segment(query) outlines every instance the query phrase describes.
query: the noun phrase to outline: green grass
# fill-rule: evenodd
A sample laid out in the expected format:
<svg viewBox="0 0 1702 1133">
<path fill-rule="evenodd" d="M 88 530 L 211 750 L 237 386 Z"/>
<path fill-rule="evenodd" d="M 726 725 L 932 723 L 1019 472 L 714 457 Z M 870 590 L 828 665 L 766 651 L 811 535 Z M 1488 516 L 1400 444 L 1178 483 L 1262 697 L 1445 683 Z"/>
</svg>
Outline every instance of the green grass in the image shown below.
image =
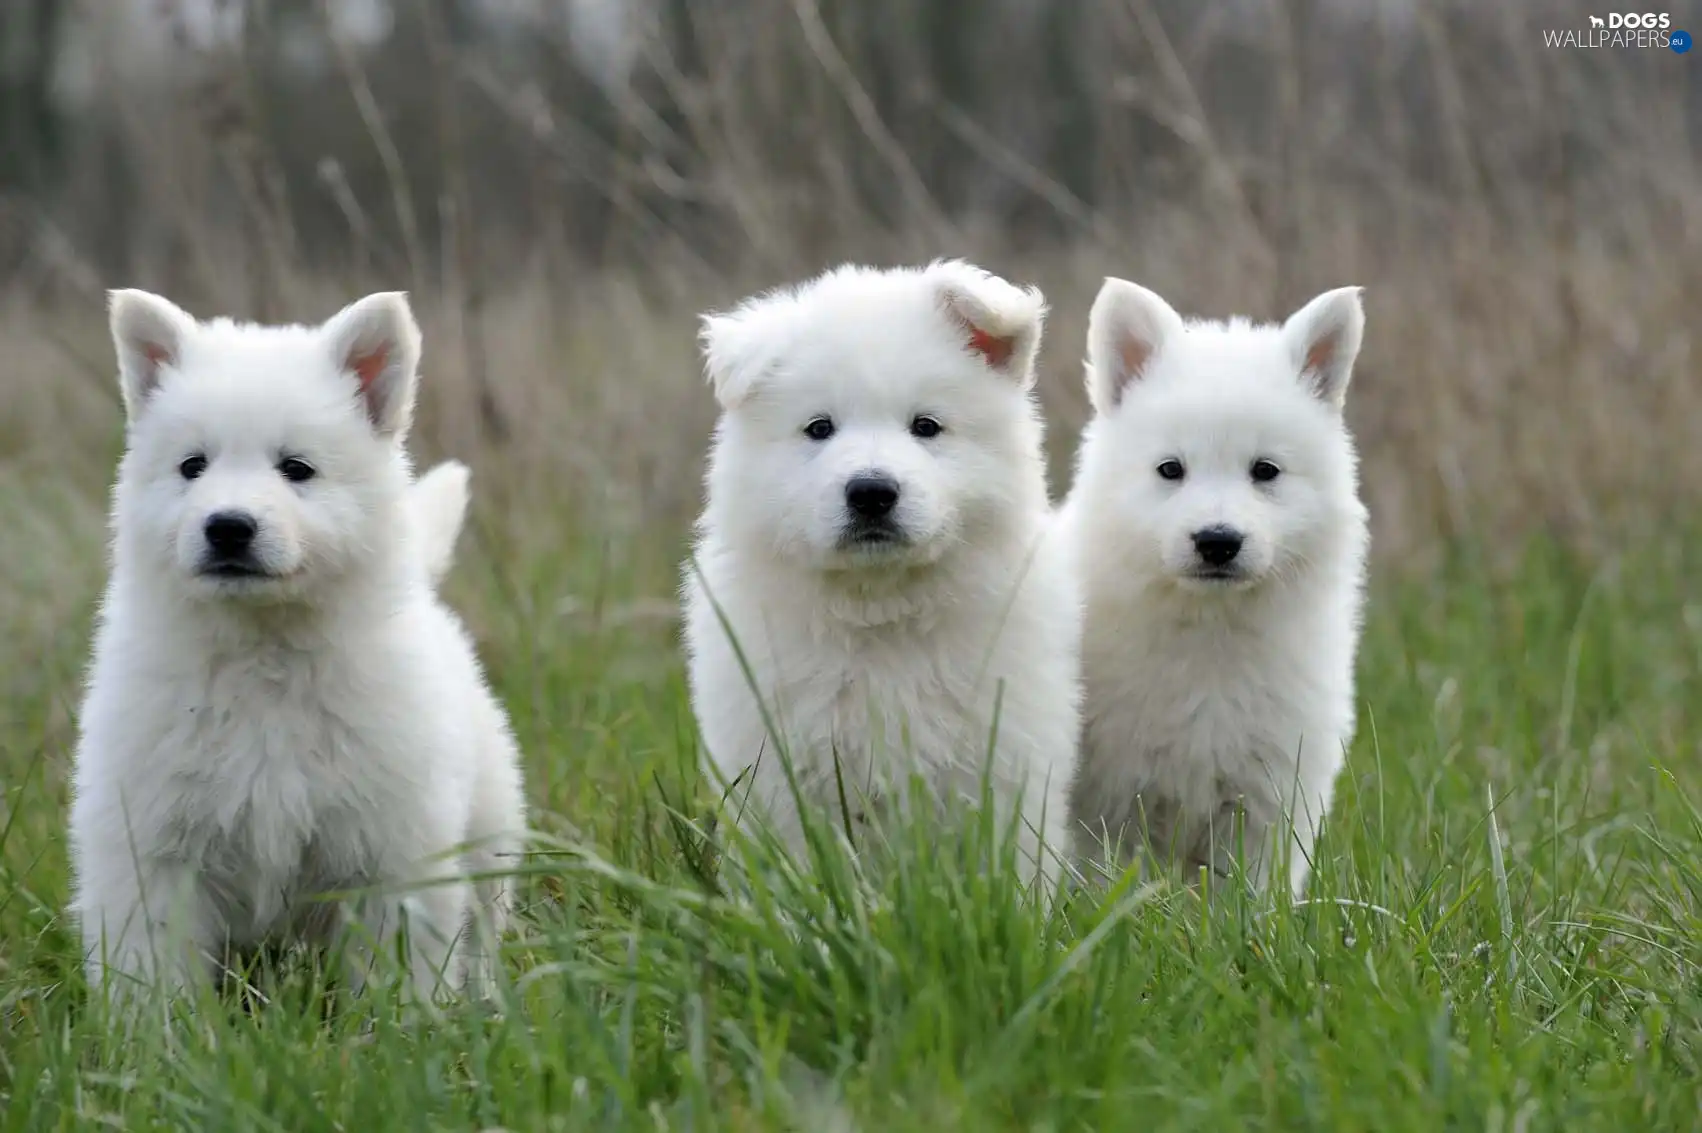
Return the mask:
<svg viewBox="0 0 1702 1133">
<path fill-rule="evenodd" d="M 89 593 L 81 620 L 11 637 L 0 770 L 0 1130 L 85 1128 L 261 1130 L 612 1129 L 998 1130 L 1695 1128 L 1700 1106 L 1702 822 L 1688 800 L 1702 797 L 1702 611 L 1685 592 L 1694 546 L 1653 547 L 1593 573 L 1544 548 L 1499 575 L 1462 552 L 1431 576 L 1377 587 L 1361 662 L 1361 725 L 1306 904 L 1219 890 L 1208 903 L 1175 880 L 1074 897 L 1049 915 L 1022 902 L 1005 859 L 982 869 L 982 830 L 905 829 L 878 880 L 829 852 L 810 879 L 760 855 L 756 886 L 742 902 L 714 895 L 714 864 L 690 823 L 703 817 L 672 625 L 634 602 L 669 594 L 671 554 L 597 546 L 570 558 L 481 554 L 470 539 L 450 592 L 471 617 L 528 752 L 531 798 L 560 850 L 530 865 L 503 1015 L 456 1008 L 440 1023 L 408 1023 L 382 995 L 325 1020 L 311 972 L 287 973 L 272 1004 L 250 1014 L 219 1000 L 183 1005 L 173 1025 L 126 1035 L 87 1005 L 68 926 L 62 813 Z M 22 596 L 11 626 L 39 626 Z"/>
</svg>

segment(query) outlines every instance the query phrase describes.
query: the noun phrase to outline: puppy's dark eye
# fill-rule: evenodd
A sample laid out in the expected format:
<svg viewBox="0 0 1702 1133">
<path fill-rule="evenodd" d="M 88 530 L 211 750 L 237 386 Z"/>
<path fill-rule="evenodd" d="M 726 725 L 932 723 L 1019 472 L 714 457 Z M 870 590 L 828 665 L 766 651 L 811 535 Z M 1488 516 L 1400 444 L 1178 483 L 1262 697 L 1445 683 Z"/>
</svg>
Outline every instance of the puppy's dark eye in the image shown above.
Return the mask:
<svg viewBox="0 0 1702 1133">
<path fill-rule="evenodd" d="M 178 471 L 184 480 L 193 480 L 202 475 L 208 466 L 208 459 L 203 454 L 194 454 L 179 462 Z"/>
<path fill-rule="evenodd" d="M 1156 471 L 1161 478 L 1171 481 L 1181 481 L 1185 475 L 1185 469 L 1182 463 L 1175 459 L 1167 459 L 1157 466 Z"/>
<path fill-rule="evenodd" d="M 910 428 L 912 435 L 920 439 L 928 439 L 939 436 L 943 431 L 943 427 L 936 418 L 926 415 L 917 415 L 911 423 Z"/>
<path fill-rule="evenodd" d="M 809 422 L 803 430 L 805 435 L 813 441 L 824 441 L 834 436 L 835 426 L 831 419 L 826 417 L 817 417 Z"/>
<path fill-rule="evenodd" d="M 1266 483 L 1273 481 L 1281 475 L 1281 469 L 1273 462 L 1266 459 L 1259 459 L 1252 464 L 1250 470 L 1251 477 L 1255 482 Z"/>
<path fill-rule="evenodd" d="M 286 457 L 277 464 L 277 471 L 286 479 L 295 483 L 301 483 L 313 479 L 317 474 L 317 470 L 309 463 L 299 457 Z"/>
</svg>

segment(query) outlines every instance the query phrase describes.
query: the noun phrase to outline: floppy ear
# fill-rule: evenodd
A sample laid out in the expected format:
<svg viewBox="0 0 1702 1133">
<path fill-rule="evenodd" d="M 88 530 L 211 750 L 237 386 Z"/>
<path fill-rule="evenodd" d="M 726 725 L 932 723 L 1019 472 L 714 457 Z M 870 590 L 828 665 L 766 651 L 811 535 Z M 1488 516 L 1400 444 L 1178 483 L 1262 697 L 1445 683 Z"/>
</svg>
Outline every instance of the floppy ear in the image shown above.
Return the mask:
<svg viewBox="0 0 1702 1133">
<path fill-rule="evenodd" d="M 1362 343 L 1364 320 L 1360 286 L 1349 286 L 1326 292 L 1316 297 L 1291 316 L 1284 324 L 1282 330 L 1302 380 L 1317 397 L 1338 409 L 1342 407 L 1354 364 Z"/>
<path fill-rule="evenodd" d="M 731 312 L 703 314 L 700 318 L 699 344 L 704 358 L 705 374 L 719 405 L 725 410 L 734 410 L 747 399 L 761 380 L 769 374 L 781 351 L 781 344 L 775 337 L 782 329 L 775 317 L 776 305 L 791 301 L 785 294 L 769 294 L 748 299 Z"/>
<path fill-rule="evenodd" d="M 1163 346 L 1185 330 L 1181 316 L 1158 294 L 1137 284 L 1115 277 L 1106 277 L 1090 311 L 1088 335 L 1087 380 L 1089 399 L 1098 414 L 1108 414 L 1119 404 L 1130 385 L 1146 376 Z"/>
<path fill-rule="evenodd" d="M 1022 389 L 1031 389 L 1035 381 L 1035 364 L 1047 309 L 1043 294 L 1036 287 L 1018 287 L 1001 278 L 959 261 L 946 261 L 931 265 L 930 272 L 936 275 L 937 301 L 951 324 L 962 333 L 964 347 L 997 374 L 1015 381 Z"/>
<path fill-rule="evenodd" d="M 141 290 L 123 289 L 108 293 L 109 323 L 118 361 L 120 387 L 127 418 L 134 420 L 160 383 L 164 369 L 180 366 L 184 344 L 196 325 L 194 318 L 162 297 Z"/>
<path fill-rule="evenodd" d="M 324 324 L 322 330 L 337 366 L 356 380 L 369 419 L 375 431 L 384 436 L 402 437 L 411 423 L 421 348 L 421 335 L 405 292 L 387 292 L 370 295 L 345 307 Z"/>
</svg>

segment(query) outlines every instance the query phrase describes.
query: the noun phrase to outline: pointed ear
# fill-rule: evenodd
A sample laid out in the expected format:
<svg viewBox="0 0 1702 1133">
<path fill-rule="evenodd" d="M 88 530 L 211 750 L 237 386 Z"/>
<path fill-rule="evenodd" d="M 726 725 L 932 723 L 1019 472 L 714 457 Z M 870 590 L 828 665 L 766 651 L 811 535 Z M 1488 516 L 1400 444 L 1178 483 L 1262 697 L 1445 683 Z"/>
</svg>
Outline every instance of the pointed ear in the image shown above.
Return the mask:
<svg viewBox="0 0 1702 1133">
<path fill-rule="evenodd" d="M 194 318 L 162 297 L 141 290 L 125 289 L 111 291 L 108 296 L 109 322 L 118 362 L 121 393 L 128 418 L 134 420 L 160 383 L 163 370 L 180 366 L 183 347 L 196 325 Z"/>
<path fill-rule="evenodd" d="M 704 358 L 705 375 L 722 410 L 733 410 L 745 402 L 763 379 L 770 374 L 781 350 L 781 342 L 776 336 L 785 330 L 777 316 L 780 304 L 791 303 L 790 295 L 779 293 L 750 298 L 730 312 L 703 314 L 700 318 L 699 344 Z"/>
<path fill-rule="evenodd" d="M 964 347 L 995 373 L 1015 381 L 1022 389 L 1031 389 L 1035 381 L 1035 362 L 1040 344 L 1047 307 L 1043 294 L 1035 287 L 1018 287 L 1005 280 L 960 261 L 947 261 L 931 265 L 930 272 L 938 277 L 935 283 L 938 304 L 952 326 L 962 334 Z"/>
<path fill-rule="evenodd" d="M 405 292 L 387 292 L 370 295 L 345 307 L 323 325 L 322 330 L 337 366 L 356 381 L 369 419 L 375 431 L 383 436 L 403 437 L 411 422 L 421 350 L 421 335 Z"/>
<path fill-rule="evenodd" d="M 1149 374 L 1154 360 L 1167 343 L 1184 332 L 1184 320 L 1162 297 L 1147 288 L 1119 278 L 1106 277 L 1090 311 L 1087 353 L 1087 381 L 1090 400 L 1097 414 L 1108 414 L 1120 403 L 1129 386 Z"/>
<path fill-rule="evenodd" d="M 1350 286 L 1326 292 L 1311 300 L 1284 323 L 1283 331 L 1301 379 L 1318 398 L 1337 408 L 1342 406 L 1363 335 L 1364 319 L 1360 287 Z"/>
</svg>

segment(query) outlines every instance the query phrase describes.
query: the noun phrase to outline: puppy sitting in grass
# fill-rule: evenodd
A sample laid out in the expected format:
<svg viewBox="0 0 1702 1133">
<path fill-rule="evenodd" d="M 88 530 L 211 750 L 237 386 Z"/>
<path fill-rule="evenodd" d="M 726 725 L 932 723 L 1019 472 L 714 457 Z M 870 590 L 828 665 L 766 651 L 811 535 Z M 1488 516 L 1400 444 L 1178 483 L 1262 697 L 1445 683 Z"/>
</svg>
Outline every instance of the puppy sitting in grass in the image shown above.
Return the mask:
<svg viewBox="0 0 1702 1133">
<path fill-rule="evenodd" d="M 467 503 L 466 469 L 444 464 L 414 485 L 404 444 L 415 395 L 420 336 L 404 295 L 378 294 L 352 304 L 319 328 L 197 321 L 164 299 L 139 291 L 114 292 L 110 312 L 129 431 L 112 498 L 112 559 L 80 721 L 70 825 L 75 894 L 91 984 L 185 986 L 214 972 L 225 956 L 293 942 L 328 944 L 336 930 L 352 926 L 353 982 L 368 978 L 367 945 L 389 947 L 406 916 L 409 987 L 421 996 L 465 980 L 488 983 L 494 939 L 507 917 L 509 886 L 498 878 L 467 882 L 466 872 L 507 869 L 525 823 L 518 756 L 505 713 L 488 690 L 468 636 L 434 591 L 449 563 Z M 318 899 L 326 892 L 363 891 L 349 907 Z"/>
<path fill-rule="evenodd" d="M 1354 726 L 1354 675 L 1368 538 L 1366 513 L 1358 497 L 1355 450 L 1341 412 L 1363 333 L 1363 314 L 1357 287 L 1320 294 L 1280 326 L 1185 321 L 1159 296 L 1130 282 L 1109 279 L 1090 312 L 1087 379 L 1095 416 L 1084 432 L 1074 485 L 1060 517 L 1079 562 L 1086 600 L 1084 737 L 1081 767 L 1072 787 L 1072 811 L 1084 855 L 1095 856 L 1107 840 L 1128 855 L 1143 849 L 1225 873 L 1238 847 L 1251 880 L 1263 887 L 1283 859 L 1292 890 L 1301 890 Z"/>
<path fill-rule="evenodd" d="M 1024 875 L 1053 877 L 1078 731 L 1079 601 L 1051 521 L 1042 457 L 1043 424 L 1031 393 L 1044 313 L 1044 298 L 961 262 L 938 262 L 924 268 L 841 267 L 801 286 L 773 291 L 702 322 L 707 373 L 722 411 L 709 458 L 707 496 L 683 589 L 692 702 L 713 777 L 733 790 L 727 804 L 736 815 L 762 815 L 795 850 L 803 844 L 802 805 L 836 826 L 847 812 L 855 824 L 903 801 L 902 786 L 918 775 L 934 797 L 978 801 L 986 781 L 999 820 L 1015 819 Z"/>
</svg>

